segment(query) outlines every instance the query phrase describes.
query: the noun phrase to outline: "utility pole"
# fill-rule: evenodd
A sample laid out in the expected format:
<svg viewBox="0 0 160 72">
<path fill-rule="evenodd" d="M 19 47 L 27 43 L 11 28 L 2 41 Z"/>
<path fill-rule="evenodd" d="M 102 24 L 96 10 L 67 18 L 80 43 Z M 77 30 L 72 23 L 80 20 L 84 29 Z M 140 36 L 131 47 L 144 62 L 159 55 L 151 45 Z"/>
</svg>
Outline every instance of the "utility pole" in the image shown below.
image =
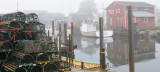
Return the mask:
<svg viewBox="0 0 160 72">
<path fill-rule="evenodd" d="M 99 20 L 99 27 L 100 31 L 99 29 L 100 33 L 99 31 L 100 35 L 100 65 L 101 69 L 105 69 L 105 49 L 103 43 L 103 17 L 100 17 Z"/>
<path fill-rule="evenodd" d="M 130 5 L 128 8 L 128 33 L 129 47 L 129 72 L 135 72 L 134 67 L 134 56 L 133 52 L 134 54 L 133 50 L 134 46 L 133 48 L 133 39 L 134 41 L 133 36 L 133 32 L 134 34 L 133 30 L 132 26 L 133 28 L 132 15 L 132 8 Z"/>
</svg>

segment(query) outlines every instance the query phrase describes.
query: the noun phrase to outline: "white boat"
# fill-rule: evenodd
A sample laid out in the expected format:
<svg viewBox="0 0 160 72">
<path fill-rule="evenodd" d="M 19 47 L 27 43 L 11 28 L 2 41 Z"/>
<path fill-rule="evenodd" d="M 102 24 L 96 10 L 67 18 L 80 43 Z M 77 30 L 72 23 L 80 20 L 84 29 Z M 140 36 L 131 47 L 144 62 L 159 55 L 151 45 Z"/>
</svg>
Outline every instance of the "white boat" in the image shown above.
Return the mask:
<svg viewBox="0 0 160 72">
<path fill-rule="evenodd" d="M 96 24 L 91 24 L 83 22 L 81 27 L 80 28 L 81 33 L 83 36 L 96 37 L 100 37 L 99 29 L 97 28 L 99 28 L 98 25 L 99 24 L 94 23 Z M 103 33 L 103 37 L 109 37 L 113 35 L 113 31 L 111 30 L 104 30 Z"/>
</svg>

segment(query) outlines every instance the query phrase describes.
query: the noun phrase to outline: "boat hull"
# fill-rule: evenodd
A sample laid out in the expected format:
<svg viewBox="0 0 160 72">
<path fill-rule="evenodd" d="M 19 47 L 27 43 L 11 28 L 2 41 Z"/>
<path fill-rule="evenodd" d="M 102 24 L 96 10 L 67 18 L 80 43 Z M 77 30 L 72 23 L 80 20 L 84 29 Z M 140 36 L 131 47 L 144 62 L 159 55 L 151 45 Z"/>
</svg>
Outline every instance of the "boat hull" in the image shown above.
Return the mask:
<svg viewBox="0 0 160 72">
<path fill-rule="evenodd" d="M 82 36 L 93 37 L 98 37 L 99 39 L 100 35 L 99 31 L 89 32 L 82 32 L 81 30 L 81 34 Z M 104 30 L 103 37 L 111 37 L 113 35 L 113 31 L 109 30 L 105 31 Z"/>
<path fill-rule="evenodd" d="M 82 36 L 93 37 L 97 37 L 96 34 L 96 32 L 82 32 L 81 30 L 81 34 Z"/>
</svg>

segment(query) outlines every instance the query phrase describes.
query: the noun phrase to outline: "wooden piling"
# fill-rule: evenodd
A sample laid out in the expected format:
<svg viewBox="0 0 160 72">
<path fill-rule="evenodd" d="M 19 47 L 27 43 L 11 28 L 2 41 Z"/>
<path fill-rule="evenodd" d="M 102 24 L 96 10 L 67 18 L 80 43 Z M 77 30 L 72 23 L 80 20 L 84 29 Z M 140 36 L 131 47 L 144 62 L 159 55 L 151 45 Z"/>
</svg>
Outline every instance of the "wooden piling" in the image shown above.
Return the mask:
<svg viewBox="0 0 160 72">
<path fill-rule="evenodd" d="M 134 34 L 133 30 L 132 26 L 133 28 L 132 15 L 132 8 L 130 5 L 128 8 L 128 33 L 129 47 L 129 72 L 135 72 L 134 69 L 134 56 L 133 52 L 134 54 L 133 50 L 134 46 L 133 48 L 133 32 Z"/>
<path fill-rule="evenodd" d="M 72 65 L 73 67 L 73 42 L 74 44 L 73 40 L 74 42 L 73 37 L 74 37 L 73 32 L 73 27 L 74 23 L 72 21 L 71 23 L 71 53 Z"/>
<path fill-rule="evenodd" d="M 67 26 L 65 22 L 64 24 L 64 38 L 66 44 L 67 42 Z"/>
<path fill-rule="evenodd" d="M 103 43 L 103 17 L 100 17 L 99 20 L 99 24 L 100 38 L 100 65 L 101 69 L 105 69 L 105 49 Z"/>
<path fill-rule="evenodd" d="M 70 68 L 71 60 L 71 35 L 69 33 L 69 66 Z"/>
<path fill-rule="evenodd" d="M 66 60 L 68 63 L 68 57 L 69 51 L 68 49 L 66 53 L 67 53 L 66 57 L 67 55 Z"/>
<path fill-rule="evenodd" d="M 54 35 L 54 21 L 52 21 L 52 35 Z"/>
<path fill-rule="evenodd" d="M 71 65 L 73 66 L 73 39 L 72 41 L 73 38 L 71 34 L 71 62 L 72 64 Z"/>
<path fill-rule="evenodd" d="M 59 24 L 59 58 L 61 61 L 61 24 Z"/>
<path fill-rule="evenodd" d="M 54 30 L 55 30 L 54 24 L 56 23 L 53 21 L 52 21 L 52 37 L 54 37 L 54 40 L 52 41 L 56 42 Z"/>
<path fill-rule="evenodd" d="M 84 62 L 81 62 L 81 69 L 84 69 Z"/>
</svg>

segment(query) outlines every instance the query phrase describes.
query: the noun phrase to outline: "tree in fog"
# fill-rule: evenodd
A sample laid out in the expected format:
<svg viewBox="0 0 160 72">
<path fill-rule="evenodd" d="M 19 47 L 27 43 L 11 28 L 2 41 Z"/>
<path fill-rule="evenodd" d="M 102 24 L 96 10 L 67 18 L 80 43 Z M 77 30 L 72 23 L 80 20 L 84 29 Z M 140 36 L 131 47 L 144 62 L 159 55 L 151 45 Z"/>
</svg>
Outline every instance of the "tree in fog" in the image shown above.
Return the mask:
<svg viewBox="0 0 160 72">
<path fill-rule="evenodd" d="M 98 11 L 97 6 L 94 0 L 83 0 L 85 1 L 81 3 L 80 6 L 80 7 L 77 13 L 82 14 L 83 14 L 87 15 L 88 19 L 95 19 L 98 15 Z"/>
</svg>

